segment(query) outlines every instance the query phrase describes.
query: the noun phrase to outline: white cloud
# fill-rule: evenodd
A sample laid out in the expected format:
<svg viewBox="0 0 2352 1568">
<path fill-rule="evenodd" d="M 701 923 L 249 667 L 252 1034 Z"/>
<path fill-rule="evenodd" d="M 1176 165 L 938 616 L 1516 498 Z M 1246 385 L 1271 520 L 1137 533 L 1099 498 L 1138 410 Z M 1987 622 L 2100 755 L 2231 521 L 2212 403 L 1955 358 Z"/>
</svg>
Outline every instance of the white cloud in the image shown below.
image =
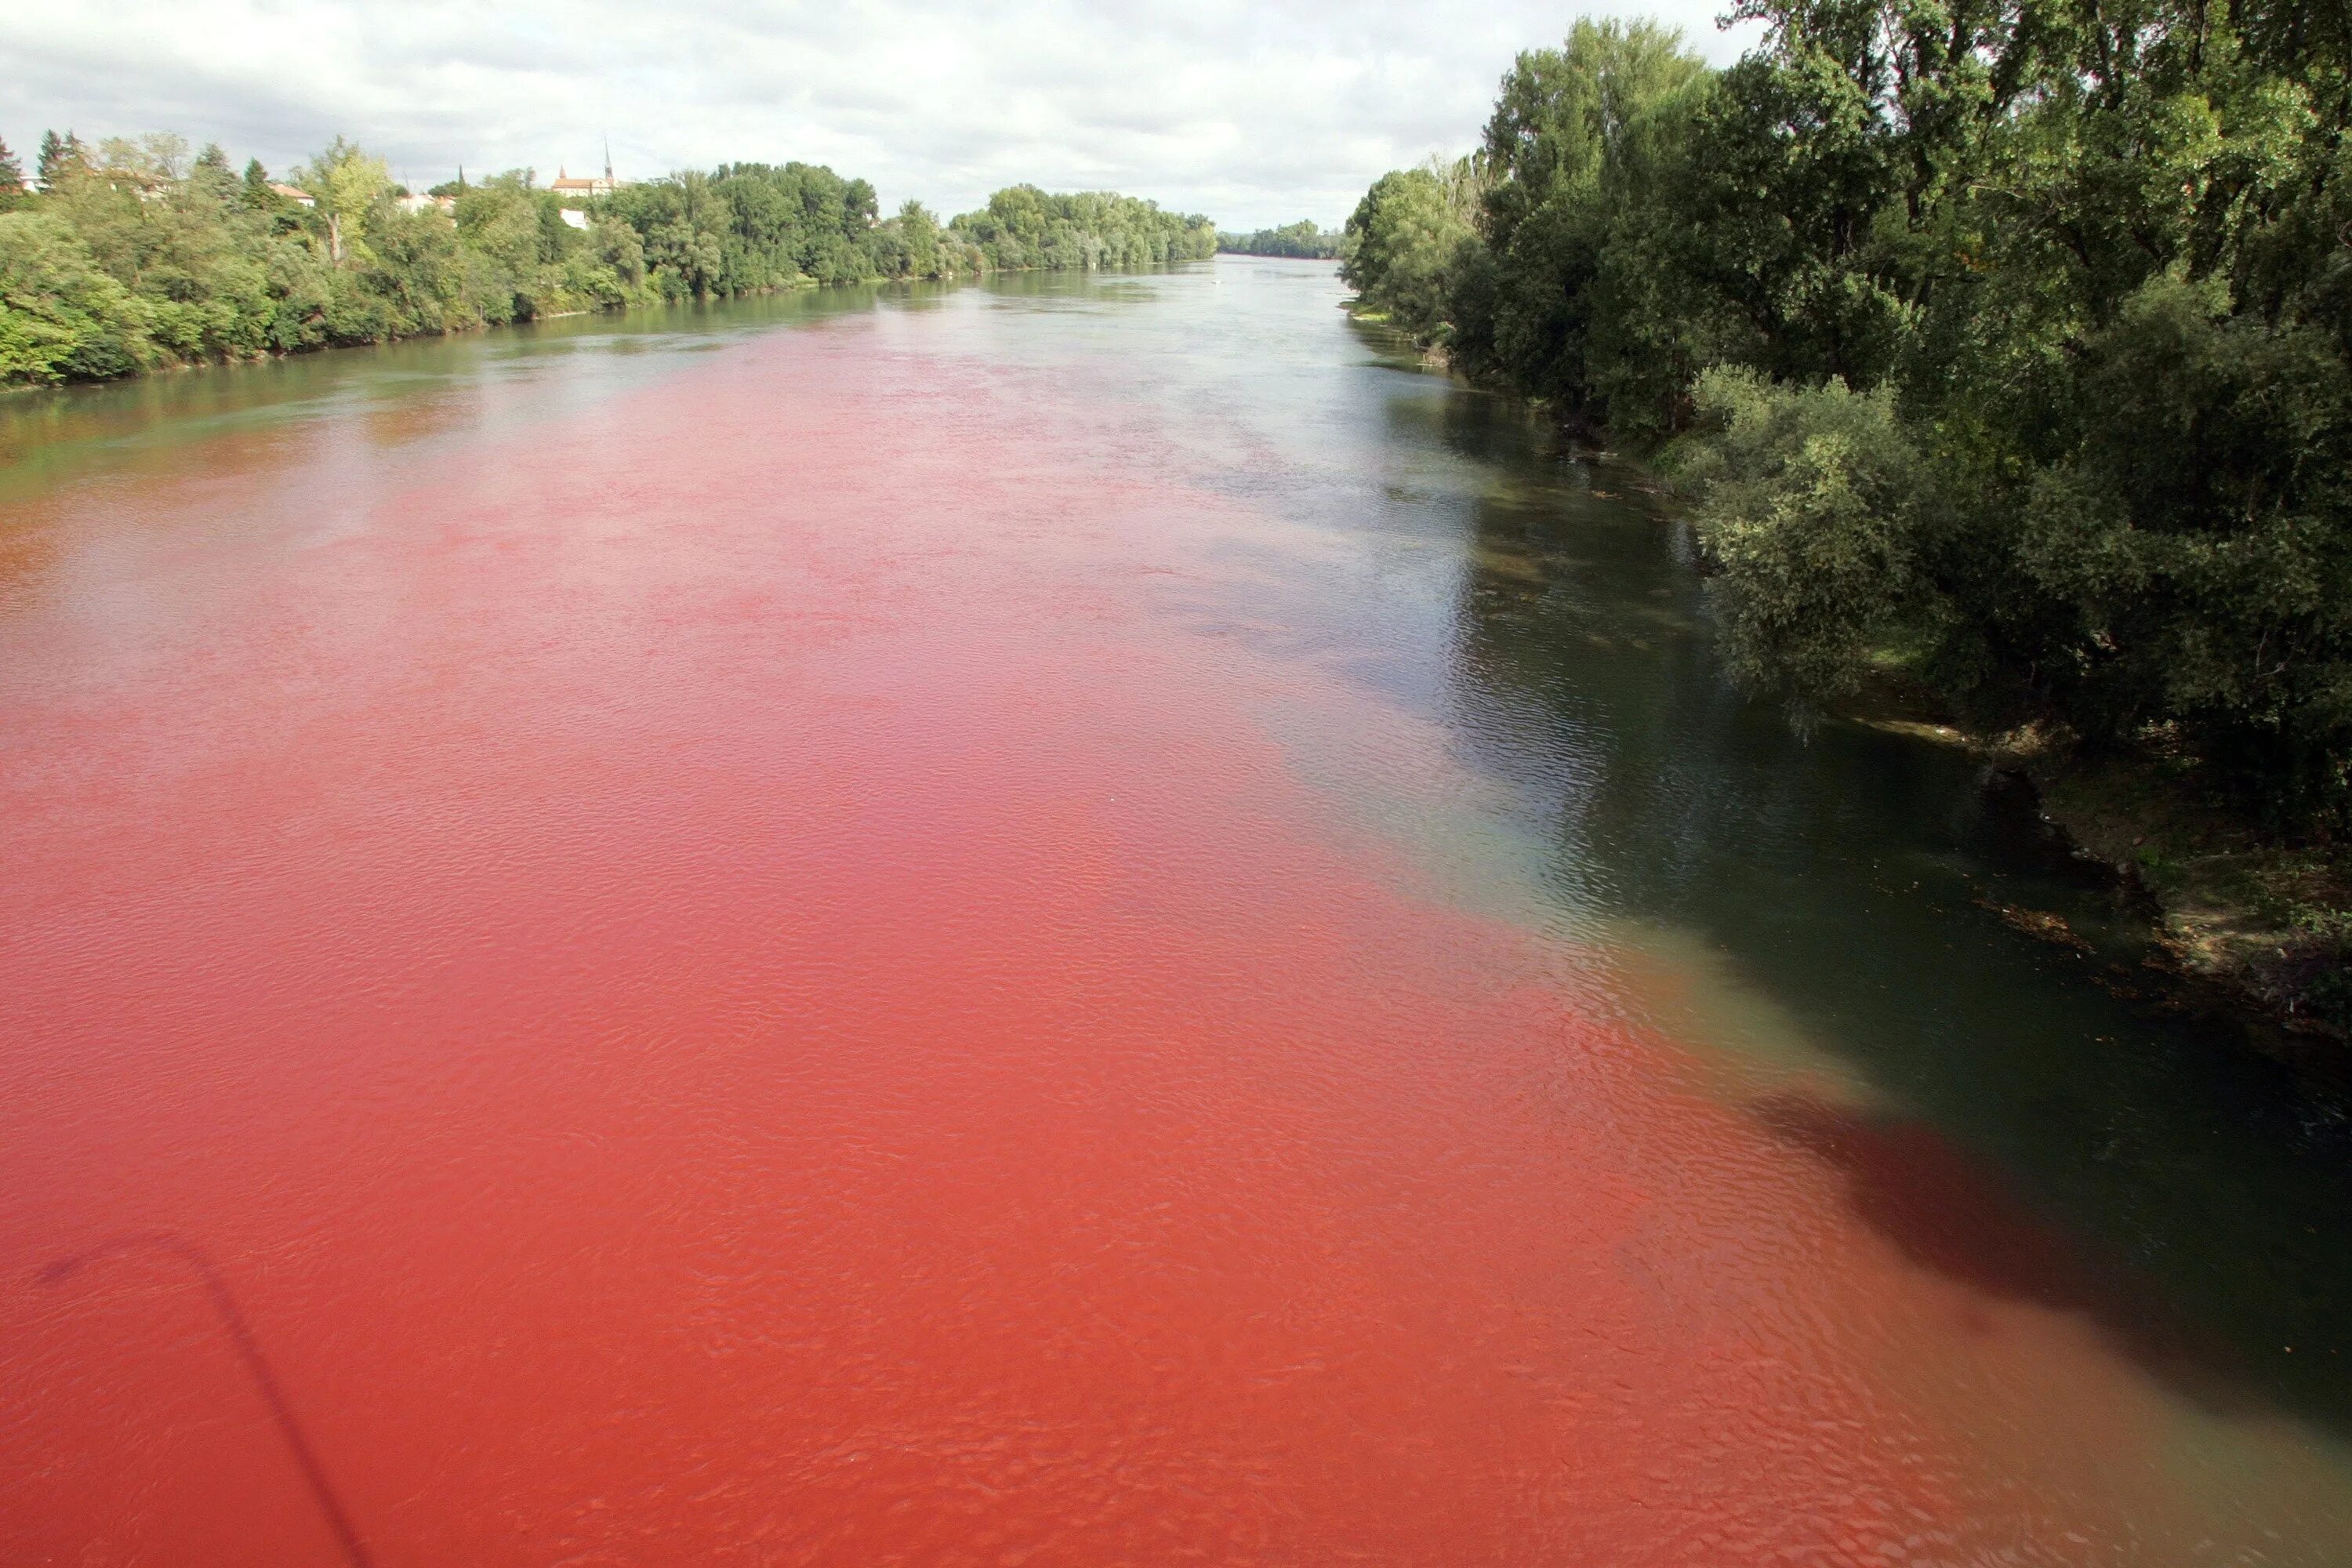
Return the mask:
<svg viewBox="0 0 2352 1568">
<path fill-rule="evenodd" d="M 326 0 L 71 0 L 0 10 L 0 56 L 10 62 L 0 130 L 26 158 L 46 126 L 93 136 L 172 129 L 282 168 L 341 132 L 383 153 L 400 175 L 428 184 L 456 171 L 598 164 L 605 135 L 625 177 L 733 160 L 821 162 L 874 181 L 887 206 L 910 195 L 950 214 L 1019 179 L 1055 188 L 1116 188 L 1244 228 L 1305 216 L 1335 224 L 1381 171 L 1474 144 L 1497 80 L 1517 49 L 1556 42 L 1578 10 L 1515 0 L 1452 6 L 1368 0 L 1255 5 L 1244 0 L 1027 1 L 986 11 L 929 0 L 676 0 L 663 6 L 604 0 L 332 4 Z M 1591 5 L 1583 14 L 1651 14 L 1679 25 L 1712 59 L 1729 59 L 1741 40 L 1716 29 L 1714 0 L 1658 0 L 1657 5 Z"/>
</svg>

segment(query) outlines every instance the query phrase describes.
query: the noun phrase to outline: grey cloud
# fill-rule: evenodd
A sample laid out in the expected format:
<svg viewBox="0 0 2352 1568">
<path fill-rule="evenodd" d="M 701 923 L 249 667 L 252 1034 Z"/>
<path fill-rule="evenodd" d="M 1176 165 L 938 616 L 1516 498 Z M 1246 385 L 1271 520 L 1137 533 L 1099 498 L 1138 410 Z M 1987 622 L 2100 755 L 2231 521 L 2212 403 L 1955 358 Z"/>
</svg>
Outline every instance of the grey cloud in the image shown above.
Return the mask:
<svg viewBox="0 0 2352 1568">
<path fill-rule="evenodd" d="M 1244 0 L 1032 0 L 986 12 L 933 0 L 688 0 L 654 7 L 607 0 L 339 4 L 326 0 L 67 0 L 62 5 L 0 7 L 0 52 L 13 66 L 0 109 L 0 134 L 26 152 L 47 126 L 99 135 L 170 128 L 283 168 L 338 133 L 352 136 L 419 181 L 454 170 L 594 163 L 608 134 L 624 174 L 645 175 L 734 159 L 824 162 L 874 181 L 888 205 L 912 195 L 948 213 L 976 205 L 993 186 L 1024 178 L 1051 187 L 1117 188 L 1244 227 L 1307 216 L 1336 223 L 1380 172 L 1475 143 L 1498 79 L 1517 49 L 1557 42 L 1576 10 L 1517 0 L 1465 7 L 1380 0 L 1256 4 Z M 1717 0 L 1663 0 L 1652 6 L 1601 5 L 1591 14 L 1654 13 L 1681 26 L 1713 58 L 1728 59 L 1739 44 L 1711 26 Z"/>
</svg>

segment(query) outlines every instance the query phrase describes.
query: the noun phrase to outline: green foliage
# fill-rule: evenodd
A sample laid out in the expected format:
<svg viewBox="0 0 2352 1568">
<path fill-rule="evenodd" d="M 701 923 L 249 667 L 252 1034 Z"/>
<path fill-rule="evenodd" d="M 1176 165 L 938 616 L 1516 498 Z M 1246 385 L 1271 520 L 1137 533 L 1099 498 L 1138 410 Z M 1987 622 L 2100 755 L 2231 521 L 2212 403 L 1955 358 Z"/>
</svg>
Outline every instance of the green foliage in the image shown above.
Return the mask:
<svg viewBox="0 0 2352 1568">
<path fill-rule="evenodd" d="M 89 163 L 88 149 L 70 130 L 61 138 L 53 129 L 45 132 L 37 152 L 37 175 L 45 189 L 52 188 L 61 181 L 88 170 Z"/>
<path fill-rule="evenodd" d="M 133 374 L 149 361 L 148 314 L 142 302 L 100 268 L 90 251 L 64 222 L 37 212 L 0 213 L 0 381 L 41 383 Z"/>
<path fill-rule="evenodd" d="M 1078 269 L 1160 264 L 1213 255 L 1215 233 L 1207 220 L 1163 213 L 1155 204 L 1106 193 L 1053 196 L 1028 185 L 998 192 L 986 209 L 943 225 L 919 203 L 908 202 L 890 220 L 877 221 L 877 196 L 867 182 L 844 179 L 821 165 L 730 164 L 709 174 L 691 171 L 624 188 L 601 205 L 638 236 L 650 283 L 666 299 L 727 297 L 805 283 L 838 283 L 874 279 L 954 278 L 996 269 Z"/>
<path fill-rule="evenodd" d="M 1687 138 L 1704 69 L 1674 30 L 1650 23 L 1578 22 L 1562 49 L 1523 52 L 1506 79 L 1478 159 L 1487 174 L 1477 213 L 1484 253 L 1456 271 L 1463 281 L 1454 332 L 1454 357 L 1465 370 L 1554 401 L 1580 422 L 1645 418 L 1642 398 L 1677 397 L 1698 356 L 1682 342 L 1693 326 L 1680 299 L 1651 297 L 1660 270 L 1658 208 L 1670 166 Z"/>
<path fill-rule="evenodd" d="M 2026 489 L 2017 546 L 2025 574 L 2064 618 L 2052 641 L 2064 658 L 2057 687 L 2075 724 L 2104 740 L 2157 722 L 2178 724 L 2200 752 L 2230 758 L 2283 805 L 2341 811 L 2352 764 L 2352 362 L 2342 336 L 2307 321 L 2268 321 L 2235 309 L 2218 278 L 2195 285 L 2161 274 L 2126 298 L 2111 324 L 2084 341 L 2075 438 L 2063 457 L 2035 470 Z"/>
<path fill-rule="evenodd" d="M 971 258 L 945 237 L 937 217 L 919 202 L 911 199 L 903 204 L 896 216 L 878 226 L 871 240 L 877 272 L 887 279 L 935 278 L 952 275 L 961 265 L 968 265 Z"/>
<path fill-rule="evenodd" d="M 1932 534 L 1933 494 L 1919 454 L 1903 429 L 1890 391 L 1853 394 L 1839 380 L 1811 387 L 1772 383 L 1752 370 L 1718 365 L 1699 375 L 1694 395 L 1705 433 L 1684 448 L 1677 477 L 1698 492 L 1693 516 L 1702 543 L 1720 570 L 1712 582 L 1727 663 L 1737 679 L 1805 705 L 1851 690 L 1870 656 L 1897 634 L 1907 616 L 1930 594 L 1920 557 L 1924 536 Z"/>
<path fill-rule="evenodd" d="M 1449 294 L 1465 255 L 1476 248 L 1471 216 L 1477 176 L 1468 159 L 1454 166 L 1439 165 L 1390 173 L 1373 184 L 1347 221 L 1342 279 L 1357 289 L 1362 308 L 1380 314 L 1423 342 L 1437 342 L 1447 337 Z"/>
<path fill-rule="evenodd" d="M 1549 401 L 1563 416 L 1673 448 L 1710 554 L 1734 673 L 1800 704 L 1835 695 L 1895 650 L 1957 707 L 1987 721 L 2046 721 L 2103 745 L 2164 736 L 2286 826 L 2352 827 L 2352 25 L 2341 8 L 2263 0 L 1743 0 L 1735 14 L 1765 24 L 1763 44 L 1725 72 L 1706 74 L 1660 29 L 1580 23 L 1563 48 L 1524 54 L 1507 78 L 1476 164 L 1485 184 L 1467 245 L 1437 222 L 1429 184 L 1392 174 L 1375 185 L 1350 226 L 1371 244 L 1349 268 L 1365 305 L 1394 313 L 1471 374 Z"/>
<path fill-rule="evenodd" d="M 874 276 L 866 237 L 874 226 L 875 195 L 864 181 L 845 181 L 822 165 L 730 164 L 707 176 L 694 172 L 623 190 L 606 203 L 613 214 L 639 232 L 658 285 L 668 297 L 728 296 L 761 291 L 802 281 L 843 282 Z"/>
<path fill-rule="evenodd" d="M 427 211 L 408 218 L 433 249 L 435 270 L 447 272 L 456 298 L 468 304 L 482 321 L 496 324 L 553 314 L 629 303 L 648 297 L 645 246 L 626 222 L 607 214 L 591 221 L 585 229 L 573 227 L 562 217 L 562 204 L 552 192 L 533 187 L 526 172 L 512 171 L 462 188 L 454 199 L 454 226 Z M 395 206 L 380 223 L 404 216 Z M 441 246 L 444 235 L 454 241 L 454 250 Z"/>
<path fill-rule="evenodd" d="M 21 206 L 41 221 L 9 231 L 6 296 L 0 305 L 0 384 L 124 376 L 149 367 L 434 333 L 661 300 L 733 296 L 803 284 L 971 275 L 995 268 L 1092 268 L 1150 265 L 1213 255 L 1214 226 L 1115 194 L 1051 195 L 1026 185 L 998 193 L 987 209 L 945 224 L 915 201 L 881 221 L 873 186 L 817 165 L 740 163 L 625 186 L 567 218 L 563 204 L 523 170 L 435 187 L 450 204 L 409 209 L 382 161 L 339 138 L 290 177 L 310 205 L 283 193 L 257 159 L 236 175 L 217 146 L 191 156 L 185 140 L 166 134 L 105 141 L 96 152 L 52 131 L 42 139 L 40 195 L 12 193 L 0 146 L 0 212 Z"/>
<path fill-rule="evenodd" d="M 127 375 L 156 364 L 224 359 L 446 331 L 648 298 L 642 246 L 625 224 L 601 223 L 582 233 L 562 223 L 552 196 L 510 178 L 482 188 L 456 221 L 439 210 L 404 211 L 382 163 L 340 139 L 294 175 L 317 204 L 309 209 L 277 191 L 257 160 L 236 175 L 217 146 L 189 156 L 186 142 L 166 134 L 106 141 L 93 155 L 72 137 L 44 139 L 47 187 L 24 215 L 42 221 L 11 239 L 11 289 L 0 317 L 0 384 Z"/>
<path fill-rule="evenodd" d="M 1289 225 L 1258 230 L 1247 235 L 1219 233 L 1216 246 L 1221 252 L 1264 257 L 1330 259 L 1341 256 L 1344 232 L 1323 230 L 1310 219 L 1302 219 Z"/>
<path fill-rule="evenodd" d="M 1150 202 L 1110 193 L 1049 194 L 1024 184 L 994 193 L 984 210 L 958 216 L 950 226 L 952 235 L 975 252 L 983 269 L 1082 270 L 1156 265 L 1211 258 L 1216 249 L 1216 227 L 1207 217 L 1168 213 Z"/>
<path fill-rule="evenodd" d="M 330 261 L 340 263 L 348 259 L 362 264 L 373 258 L 367 241 L 369 228 L 391 194 L 392 183 L 385 164 L 339 137 L 307 165 L 296 171 L 293 183 L 314 196 L 317 215 L 326 223 Z"/>
</svg>

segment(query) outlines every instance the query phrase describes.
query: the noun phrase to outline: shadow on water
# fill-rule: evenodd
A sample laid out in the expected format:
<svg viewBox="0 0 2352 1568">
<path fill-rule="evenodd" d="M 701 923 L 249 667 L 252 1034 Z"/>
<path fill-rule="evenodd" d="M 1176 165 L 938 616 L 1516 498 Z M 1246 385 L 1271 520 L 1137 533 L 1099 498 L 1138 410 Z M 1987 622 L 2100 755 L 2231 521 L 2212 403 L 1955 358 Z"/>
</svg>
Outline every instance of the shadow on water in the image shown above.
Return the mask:
<svg viewBox="0 0 2352 1568">
<path fill-rule="evenodd" d="M 1989 1163 L 1977 1159 L 1927 1121 L 1902 1117 L 1876 1117 L 1802 1093 L 1765 1095 L 1748 1110 L 1772 1134 L 1822 1160 L 1842 1177 L 1849 1209 L 1909 1261 L 1992 1300 L 2024 1303 L 2083 1318 L 2121 1353 L 2210 1410 L 2233 1415 L 2256 1414 L 2278 1396 L 2248 1373 L 2247 1359 L 2229 1338 L 2184 1312 L 2110 1250 L 2050 1221 Z"/>
<path fill-rule="evenodd" d="M 2342 1108 L 2284 1068 L 2181 1022 L 2151 1016 L 2093 984 L 2081 958 L 2012 930 L 1987 907 L 1988 896 L 2047 907 L 2085 895 L 2063 869 L 2001 856 L 2002 812 L 1970 758 L 1924 741 L 1837 725 L 1800 739 L 1779 714 L 1728 689 L 1712 656 L 1686 532 L 1633 489 L 1642 476 L 1567 452 L 1520 408 L 1425 380 L 1388 402 L 1392 434 L 1457 457 L 1483 488 L 1469 500 L 1455 603 L 1447 722 L 1468 760 L 1509 784 L 1543 837 L 1549 895 L 1568 911 L 1687 932 L 1878 1091 L 1884 1111 L 1774 1095 L 1749 1108 L 1760 1125 L 1841 1173 L 1854 1213 L 1918 1264 L 1990 1293 L 2083 1314 L 2155 1375 L 2210 1407 L 2284 1409 L 2352 1436 L 2352 1125 Z"/>
<path fill-rule="evenodd" d="M 337 1542 L 340 1554 L 352 1568 L 373 1568 L 373 1561 L 223 1273 L 205 1250 L 176 1233 L 158 1232 L 119 1236 L 82 1253 L 58 1258 L 43 1268 L 37 1278 L 43 1286 L 58 1289 L 86 1269 L 105 1261 L 142 1252 L 163 1254 L 184 1263 L 201 1284 L 223 1331 L 269 1411 L 278 1430 Z"/>
</svg>

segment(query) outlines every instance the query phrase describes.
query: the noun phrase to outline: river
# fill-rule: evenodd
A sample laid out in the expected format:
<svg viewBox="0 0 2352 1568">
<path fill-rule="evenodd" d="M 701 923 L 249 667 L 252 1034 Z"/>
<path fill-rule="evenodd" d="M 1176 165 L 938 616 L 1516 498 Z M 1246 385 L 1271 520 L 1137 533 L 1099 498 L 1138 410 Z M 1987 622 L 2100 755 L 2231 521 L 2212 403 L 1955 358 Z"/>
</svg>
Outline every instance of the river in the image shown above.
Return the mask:
<svg viewBox="0 0 2352 1568">
<path fill-rule="evenodd" d="M 2336 1564 L 2352 1561 L 2352 1130 L 2280 1069 L 2148 1012 L 2129 973 L 2013 930 L 1992 905 L 2096 905 L 2016 853 L 1969 761 L 1927 738 L 1832 723 L 1805 737 L 1721 681 L 1684 531 L 1628 468 L 1570 449 L 1522 408 L 1428 374 L 1347 316 L 1329 265 L 1232 258 L 1167 273 L 793 294 L 0 401 L 0 1558 L 11 1563 L 740 1564 Z"/>
</svg>

